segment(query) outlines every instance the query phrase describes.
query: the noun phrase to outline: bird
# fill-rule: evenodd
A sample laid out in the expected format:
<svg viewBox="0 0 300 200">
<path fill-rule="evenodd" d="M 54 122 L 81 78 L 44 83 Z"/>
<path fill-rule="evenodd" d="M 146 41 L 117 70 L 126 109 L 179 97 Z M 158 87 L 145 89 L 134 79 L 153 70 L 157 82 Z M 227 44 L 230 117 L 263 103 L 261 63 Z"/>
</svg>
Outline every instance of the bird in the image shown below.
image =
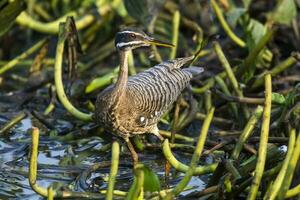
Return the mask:
<svg viewBox="0 0 300 200">
<path fill-rule="evenodd" d="M 156 65 L 149 69 L 135 75 L 128 77 L 128 56 L 131 50 L 141 47 L 148 47 L 152 45 L 168 47 L 173 47 L 173 45 L 156 39 L 147 35 L 144 31 L 129 28 L 116 33 L 115 40 L 115 46 L 119 53 L 120 59 L 120 63 L 118 77 L 116 83 L 109 86 L 102 91 L 97 97 L 95 105 L 95 118 L 96 122 L 115 135 L 124 139 L 131 154 L 134 164 L 138 163 L 138 156 L 129 138 L 136 135 L 148 133 L 156 135 L 161 141 L 164 138 L 159 134 L 158 123 L 161 117 L 176 100 L 181 93 L 189 84 L 191 79 L 195 76 L 203 72 L 203 67 L 193 67 L 181 68 L 187 63 L 193 60 L 195 56 L 184 57 L 166 61 Z"/>
</svg>

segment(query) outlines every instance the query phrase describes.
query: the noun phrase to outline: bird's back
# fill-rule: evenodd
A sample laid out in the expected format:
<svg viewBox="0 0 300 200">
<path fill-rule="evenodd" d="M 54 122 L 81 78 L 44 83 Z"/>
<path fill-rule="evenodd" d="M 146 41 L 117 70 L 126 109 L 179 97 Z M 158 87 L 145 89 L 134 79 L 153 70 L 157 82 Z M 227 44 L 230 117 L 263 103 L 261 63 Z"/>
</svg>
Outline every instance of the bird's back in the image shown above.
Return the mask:
<svg viewBox="0 0 300 200">
<path fill-rule="evenodd" d="M 164 62 L 136 75 L 129 77 L 125 92 L 120 103 L 115 107 L 111 104 L 113 96 L 110 95 L 115 85 L 112 85 L 107 88 L 98 96 L 96 106 L 96 121 L 105 125 L 113 131 L 125 137 L 129 136 L 131 134 L 141 134 L 146 132 L 150 132 L 157 127 L 157 122 L 169 107 L 178 97 L 182 91 L 187 86 L 194 75 L 202 72 L 204 68 L 198 67 L 193 67 L 181 69 L 184 64 L 193 59 L 193 57 L 186 57 Z"/>
<path fill-rule="evenodd" d="M 157 65 L 143 72 L 129 78 L 128 83 L 127 89 L 130 94 L 130 96 L 134 96 L 135 105 L 136 105 L 141 114 L 141 117 L 144 117 L 146 121 L 147 119 L 149 124 L 157 122 L 161 116 L 178 97 L 182 91 L 182 90 L 186 88 L 190 81 L 193 76 L 202 72 L 204 68 L 198 67 L 185 68 L 181 69 L 183 65 L 193 59 L 193 57 L 187 57 L 185 58 L 178 58 L 174 60 L 167 61 Z"/>
</svg>

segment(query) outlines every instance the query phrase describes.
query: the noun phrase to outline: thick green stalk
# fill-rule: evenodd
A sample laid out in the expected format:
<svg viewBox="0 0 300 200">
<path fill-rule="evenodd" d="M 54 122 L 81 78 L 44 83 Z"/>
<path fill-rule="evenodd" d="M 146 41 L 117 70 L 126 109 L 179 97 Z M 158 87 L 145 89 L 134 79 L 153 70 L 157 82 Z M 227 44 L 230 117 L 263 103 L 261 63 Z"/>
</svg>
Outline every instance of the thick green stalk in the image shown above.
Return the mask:
<svg viewBox="0 0 300 200">
<path fill-rule="evenodd" d="M 11 69 L 15 66 L 21 61 L 29 56 L 42 47 L 48 40 L 46 39 L 42 39 L 33 46 L 15 58 L 7 63 L 3 66 L 0 69 L 0 75 L 7 71 Z"/>
<path fill-rule="evenodd" d="M 54 198 L 54 192 L 52 186 L 49 186 L 47 190 L 48 193 L 47 200 L 53 200 Z"/>
<path fill-rule="evenodd" d="M 37 21 L 30 16 L 29 14 L 24 11 L 16 18 L 16 22 L 20 25 L 24 26 L 39 32 L 51 34 L 57 34 L 59 31 L 59 23 L 64 22 L 68 16 L 76 16 L 76 12 L 71 12 L 60 18 L 52 22 L 45 23 L 43 22 Z M 76 26 L 78 30 L 80 30 L 88 26 L 94 21 L 95 17 L 91 14 L 87 14 L 79 20 L 76 21 Z"/>
<path fill-rule="evenodd" d="M 112 145 L 112 154 L 111 163 L 109 179 L 108 185 L 108 189 L 106 195 L 106 200 L 112 200 L 113 198 L 114 186 L 117 173 L 118 172 L 119 158 L 120 149 L 119 144 L 118 142 L 114 141 Z"/>
<path fill-rule="evenodd" d="M 20 113 L 12 119 L 5 124 L 0 130 L 0 135 L 4 134 L 6 132 L 11 128 L 18 123 L 28 115 L 24 112 L 22 112 Z"/>
<path fill-rule="evenodd" d="M 189 182 L 194 173 L 194 172 L 197 167 L 198 162 L 201 155 L 202 150 L 203 150 L 206 138 L 213 116 L 215 108 L 211 108 L 202 126 L 201 133 L 198 140 L 197 145 L 191 160 L 190 166 L 184 177 L 177 185 L 172 191 L 171 193 L 167 194 L 166 200 L 167 199 L 172 199 L 176 196 L 180 194 L 182 192 Z"/>
<path fill-rule="evenodd" d="M 236 94 L 240 97 L 244 97 L 243 93 L 239 86 L 238 82 L 230 65 L 221 48 L 220 44 L 216 42 L 214 42 L 213 45 L 214 50 L 216 53 L 220 62 L 221 62 L 222 66 L 226 72 L 228 78 L 231 83 Z M 246 105 L 244 105 L 242 106 L 245 117 L 247 120 L 249 117 L 249 113 L 247 108 Z"/>
<path fill-rule="evenodd" d="M 44 197 L 46 197 L 48 196 L 48 192 L 46 188 L 44 188 L 40 187 L 37 183 L 37 158 L 38 154 L 39 136 L 39 129 L 35 127 L 33 127 L 32 130 L 32 144 L 30 157 L 29 170 L 29 183 L 32 189 L 37 193 Z M 53 192 L 54 194 L 55 196 L 55 192 Z"/>
<path fill-rule="evenodd" d="M 185 172 L 187 172 L 189 168 L 189 166 L 184 164 L 176 159 L 171 150 L 170 145 L 168 139 L 165 139 L 164 143 L 163 141 L 163 153 L 165 157 L 171 165 L 173 167 L 178 171 Z M 217 163 L 213 163 L 215 164 L 212 164 L 204 166 L 200 166 L 196 167 L 194 171 L 194 175 L 200 175 L 204 174 L 211 173 L 215 170 L 218 164 Z"/>
<path fill-rule="evenodd" d="M 240 153 L 243 147 L 243 146 L 247 140 L 251 135 L 253 130 L 255 127 L 257 122 L 260 118 L 263 112 L 263 108 L 260 106 L 258 106 L 248 121 L 248 122 L 245 127 L 241 135 L 232 153 L 231 158 L 235 160 L 238 159 Z"/>
<path fill-rule="evenodd" d="M 275 199 L 281 187 L 284 180 L 287 169 L 290 162 L 291 157 L 293 152 L 296 138 L 296 133 L 295 129 L 292 129 L 290 133 L 289 139 L 288 150 L 285 159 L 281 168 L 269 191 L 265 196 L 264 199 L 273 200 Z"/>
<path fill-rule="evenodd" d="M 297 61 L 293 56 L 289 57 L 285 60 L 281 62 L 267 73 L 270 73 L 273 77 L 277 75 L 285 70 L 290 67 L 294 65 Z M 259 75 L 252 85 L 251 88 L 253 89 L 258 87 L 262 85 L 263 84 L 263 80 L 262 77 L 266 74 L 264 73 L 260 75 Z"/>
<path fill-rule="evenodd" d="M 259 54 L 265 47 L 267 43 L 271 38 L 273 34 L 273 31 L 271 30 L 267 30 L 266 34 L 262 37 L 254 48 L 249 54 L 240 68 L 238 69 L 237 74 L 239 76 L 245 75 L 243 74 L 251 71 L 251 67 L 252 68 L 255 68 L 255 60 L 256 62 L 257 57 Z M 253 70 L 253 74 L 254 72 L 255 69 Z"/>
<path fill-rule="evenodd" d="M 215 12 L 218 19 L 221 25 L 225 32 L 233 42 L 234 42 L 241 47 L 245 47 L 246 45 L 246 43 L 241 39 L 237 36 L 235 34 L 231 29 L 227 22 L 226 21 L 223 15 L 221 10 L 218 5 L 215 1 L 216 0 L 211 0 L 211 4 L 214 11 Z"/>
<path fill-rule="evenodd" d="M 173 28 L 172 39 L 172 43 L 175 47 L 171 49 L 170 58 L 170 59 L 174 59 L 176 57 L 176 53 L 178 44 L 179 33 L 180 17 L 180 13 L 178 10 L 174 13 L 173 18 Z"/>
<path fill-rule="evenodd" d="M 62 64 L 64 48 L 64 44 L 67 36 L 67 33 L 65 33 L 65 24 L 61 23 L 59 27 L 59 35 L 58 42 L 56 50 L 55 66 L 54 75 L 56 89 L 58 97 L 61 102 L 68 112 L 69 112 L 75 117 L 81 120 L 87 121 L 91 121 L 92 119 L 92 114 L 87 114 L 80 111 L 74 107 L 68 99 L 65 93 L 63 85 L 62 76 Z"/>
<path fill-rule="evenodd" d="M 286 198 L 291 198 L 296 196 L 300 194 L 300 184 L 291 189 L 286 192 L 285 197 Z"/>
<path fill-rule="evenodd" d="M 256 166 L 255 171 L 254 179 L 253 179 L 250 191 L 247 198 L 249 200 L 255 200 L 264 170 L 266 160 L 267 146 L 269 133 L 270 119 L 271 114 L 272 94 L 272 85 L 271 74 L 266 74 L 265 79 L 265 102 L 263 116 L 263 120 L 262 124 L 260 140 L 258 154 L 258 158 Z"/>
<path fill-rule="evenodd" d="M 298 133 L 297 139 L 295 144 L 293 152 L 291 156 L 291 158 L 286 171 L 285 176 L 283 181 L 282 186 L 279 191 L 278 194 L 277 198 L 279 199 L 283 199 L 285 197 L 288 190 L 292 182 L 293 175 L 298 162 L 300 157 L 300 133 Z"/>
<path fill-rule="evenodd" d="M 231 94 L 226 84 L 223 79 L 219 76 L 215 76 L 215 80 L 220 87 L 223 92 L 227 95 L 230 95 L 231 97 Z M 231 109 L 234 114 L 234 115 L 238 120 L 238 109 L 235 103 L 229 103 Z"/>
</svg>

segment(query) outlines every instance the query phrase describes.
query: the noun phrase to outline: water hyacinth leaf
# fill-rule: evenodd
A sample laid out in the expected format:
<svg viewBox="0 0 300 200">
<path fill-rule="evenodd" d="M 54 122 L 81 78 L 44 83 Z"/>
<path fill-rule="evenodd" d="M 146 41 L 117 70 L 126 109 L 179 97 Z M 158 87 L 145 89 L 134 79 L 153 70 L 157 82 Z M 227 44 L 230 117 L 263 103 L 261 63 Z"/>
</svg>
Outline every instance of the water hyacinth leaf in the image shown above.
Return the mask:
<svg viewBox="0 0 300 200">
<path fill-rule="evenodd" d="M 296 5 L 294 0 L 278 0 L 278 2 L 274 12 L 271 13 L 270 18 L 275 22 L 279 24 L 281 24 L 290 25 L 293 19 L 296 17 L 297 13 Z"/>
<path fill-rule="evenodd" d="M 136 200 L 143 199 L 144 191 L 147 192 L 151 192 L 160 191 L 160 182 L 157 176 L 151 169 L 146 166 L 142 164 L 139 164 L 135 167 L 134 172 L 134 179 L 132 184 L 127 195 L 126 200 Z"/>
<path fill-rule="evenodd" d="M 247 10 L 244 8 L 239 8 L 235 7 L 231 9 L 226 13 L 228 23 L 234 28 L 236 25 L 241 16 L 245 14 Z"/>
<path fill-rule="evenodd" d="M 144 190 L 147 191 L 153 192 L 161 190 L 160 189 L 160 182 L 158 177 L 151 169 L 146 166 L 143 167 L 144 175 Z"/>
<path fill-rule="evenodd" d="M 0 37 L 8 31 L 13 24 L 16 18 L 25 8 L 25 2 L 22 0 L 16 0 L 12 1 L 1 1 L 0 14 Z"/>
<path fill-rule="evenodd" d="M 247 35 L 246 39 L 249 50 L 253 49 L 253 48 L 265 34 L 267 30 L 265 26 L 260 22 L 254 19 L 250 19 L 247 25 L 246 26 L 246 31 Z"/>
<path fill-rule="evenodd" d="M 124 0 L 125 7 L 129 15 L 131 16 L 138 21 L 146 25 L 150 23 L 152 19 L 158 12 L 161 9 L 165 2 L 165 0 Z"/>
<path fill-rule="evenodd" d="M 273 92 L 272 95 L 272 102 L 274 102 L 275 104 L 275 102 L 279 104 L 285 104 L 286 100 L 285 97 L 281 94 Z"/>
</svg>

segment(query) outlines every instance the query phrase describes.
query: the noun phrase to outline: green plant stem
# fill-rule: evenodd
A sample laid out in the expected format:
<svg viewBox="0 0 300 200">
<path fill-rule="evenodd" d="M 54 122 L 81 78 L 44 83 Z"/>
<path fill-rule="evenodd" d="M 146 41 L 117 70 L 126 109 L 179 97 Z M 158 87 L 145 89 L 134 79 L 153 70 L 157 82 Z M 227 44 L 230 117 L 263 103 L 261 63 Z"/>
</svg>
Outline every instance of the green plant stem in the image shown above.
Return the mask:
<svg viewBox="0 0 300 200">
<path fill-rule="evenodd" d="M 33 126 L 32 131 L 32 147 L 30 156 L 29 169 L 29 183 L 32 189 L 37 193 L 44 197 L 53 196 L 53 197 L 64 198 L 82 198 L 99 199 L 104 197 L 102 195 L 97 193 L 81 192 L 64 191 L 58 190 L 59 191 L 54 190 L 53 189 L 52 194 L 50 190 L 50 196 L 49 194 L 47 189 L 42 187 L 37 184 L 37 158 L 38 154 L 39 136 L 39 129 Z"/>
<path fill-rule="evenodd" d="M 104 75 L 104 76 L 93 79 L 86 87 L 85 89 L 85 93 L 90 93 L 96 90 L 96 89 L 100 89 L 109 84 L 112 83 L 112 79 L 116 77 L 118 74 L 118 69 L 117 71 L 116 69 L 111 72 Z"/>
<path fill-rule="evenodd" d="M 231 94 L 226 84 L 223 79 L 219 76 L 215 76 L 215 80 L 220 87 L 221 89 L 225 94 L 230 96 Z M 236 118 L 237 120 L 238 118 L 238 109 L 235 103 L 229 103 L 231 109 L 234 114 L 234 115 Z"/>
<path fill-rule="evenodd" d="M 125 197 L 127 194 L 128 193 L 123 191 L 117 190 L 113 190 L 113 194 L 119 196 Z M 102 194 L 107 194 L 108 191 L 106 190 L 100 190 L 99 192 Z"/>
<path fill-rule="evenodd" d="M 220 124 L 224 125 L 229 126 L 233 124 L 233 121 L 219 117 L 214 117 L 212 123 Z M 199 112 L 197 112 L 195 119 L 202 120 L 204 120 L 205 119 L 207 115 Z"/>
<path fill-rule="evenodd" d="M 255 200 L 264 170 L 266 159 L 267 147 L 269 131 L 270 121 L 272 98 L 272 85 L 271 74 L 266 74 L 265 79 L 265 103 L 264 108 L 262 125 L 260 139 L 257 164 L 256 165 L 254 178 L 252 182 L 251 188 L 249 194 L 247 198 L 249 200 Z"/>
<path fill-rule="evenodd" d="M 21 61 L 29 56 L 42 47 L 48 40 L 46 39 L 42 39 L 30 48 L 12 60 L 10 61 L 0 68 L 0 75 L 7 71 L 11 69 L 15 66 Z"/>
<path fill-rule="evenodd" d="M 0 130 L 0 135 L 4 134 L 6 132 L 10 129 L 15 125 L 18 123 L 28 115 L 24 112 L 22 112 L 20 113 L 12 119 L 5 124 Z"/>
<path fill-rule="evenodd" d="M 163 141 L 163 153 L 165 157 L 175 169 L 182 172 L 187 172 L 189 168 L 189 166 L 182 163 L 176 159 L 171 150 L 170 145 L 168 139 L 165 139 L 164 143 Z M 217 167 L 217 163 L 215 163 L 213 164 L 204 166 L 200 166 L 195 168 L 194 175 L 200 175 L 209 173 L 213 172 L 216 168 Z"/>
<path fill-rule="evenodd" d="M 241 103 L 254 104 L 264 104 L 265 99 L 263 98 L 245 97 L 229 96 L 231 95 L 224 94 L 218 91 L 216 91 L 217 95 L 218 95 L 222 98 L 228 101 L 233 101 Z M 273 93 L 272 96 L 272 102 L 273 104 L 277 104 L 281 105 L 285 103 L 285 99 L 283 98 L 276 98 L 278 97 L 276 93 Z"/>
<path fill-rule="evenodd" d="M 24 59 L 20 61 L 15 65 L 18 66 L 24 66 L 29 67 L 27 66 L 32 66 L 32 65 L 34 61 L 33 59 L 28 59 L 24 60 Z M 54 61 L 55 62 L 53 58 L 46 58 L 42 60 L 42 64 L 48 66 L 50 65 L 54 65 Z M 4 60 L 0 60 L 0 66 L 3 65 L 5 65 L 11 61 Z"/>
<path fill-rule="evenodd" d="M 203 150 L 206 138 L 214 113 L 215 108 L 211 108 L 207 115 L 207 116 L 202 126 L 201 132 L 198 140 L 197 145 L 191 160 L 190 166 L 185 174 L 184 178 L 180 181 L 172 191 L 171 193 L 168 193 L 166 199 L 173 199 L 175 195 L 176 196 L 180 194 L 182 192 L 189 182 L 195 171 L 197 167 L 197 164 L 201 155 L 202 150 Z"/>
<path fill-rule="evenodd" d="M 144 177 L 144 173 L 143 169 L 144 165 L 142 164 L 137 164 L 134 169 L 134 180 L 127 194 L 126 199 L 127 200 L 136 200 L 143 199 L 143 193 Z"/>
<path fill-rule="evenodd" d="M 180 17 L 180 13 L 177 9 L 173 15 L 173 26 L 172 39 L 172 43 L 174 46 L 175 47 L 171 48 L 170 59 L 174 59 L 176 56 L 177 49 L 179 36 Z"/>
<path fill-rule="evenodd" d="M 176 133 L 174 134 L 175 138 L 175 139 L 180 140 L 191 143 L 194 143 L 195 141 L 195 139 L 187 136 L 185 136 L 181 134 Z M 159 130 L 159 132 L 162 136 L 166 137 L 171 138 L 171 132 L 162 130 Z"/>
<path fill-rule="evenodd" d="M 212 95 L 210 90 L 206 90 L 204 94 L 204 101 L 206 113 L 208 113 L 212 106 Z"/>
<path fill-rule="evenodd" d="M 238 69 L 237 74 L 239 76 L 245 75 L 243 74 L 252 70 L 250 69 L 254 69 L 252 73 L 254 73 L 255 69 L 255 61 L 256 61 L 259 54 L 264 48 L 269 40 L 270 40 L 273 34 L 273 31 L 271 30 L 267 30 L 267 31 L 263 37 L 259 40 L 257 44 L 249 54 L 240 68 Z"/>
<path fill-rule="evenodd" d="M 215 80 L 213 79 L 208 79 L 208 80 L 205 85 L 204 85 L 201 87 L 197 88 L 193 87 L 192 90 L 194 93 L 198 94 L 202 94 L 207 90 L 211 88 L 215 85 Z"/>
<path fill-rule="evenodd" d="M 282 72 L 288 68 L 296 64 L 297 60 L 293 57 L 289 57 L 285 60 L 281 62 L 276 66 L 267 73 L 270 73 L 273 77 L 275 76 Z M 259 87 L 263 84 L 263 80 L 262 78 L 265 74 L 267 72 L 265 72 L 263 73 L 257 77 L 251 87 L 251 89 L 254 89 Z"/>
<path fill-rule="evenodd" d="M 52 186 L 49 186 L 47 190 L 47 194 L 48 192 L 47 196 L 47 200 L 53 200 L 54 198 L 54 193 L 53 195 L 54 192 Z"/>
<path fill-rule="evenodd" d="M 288 190 L 292 182 L 293 175 L 299 159 L 300 157 L 300 133 L 298 133 L 297 139 L 295 144 L 294 149 L 292 153 L 291 158 L 286 171 L 284 179 L 282 183 L 282 186 L 279 191 L 278 194 L 277 198 L 279 199 L 283 199 L 285 197 Z"/>
<path fill-rule="evenodd" d="M 291 189 L 286 192 L 285 197 L 286 198 L 288 198 L 286 199 L 294 197 L 300 194 L 300 184 Z"/>
<path fill-rule="evenodd" d="M 226 21 L 219 6 L 218 5 L 215 1 L 216 0 L 211 0 L 211 4 L 214 11 L 215 12 L 218 19 L 221 25 L 225 32 L 233 42 L 234 42 L 241 47 L 245 47 L 246 45 L 246 43 L 237 36 L 235 34 L 231 29 L 227 22 Z"/>
<path fill-rule="evenodd" d="M 46 115 L 50 114 L 54 109 L 55 108 L 55 104 L 52 102 L 51 101 L 44 111 L 44 113 L 42 114 Z"/>
<path fill-rule="evenodd" d="M 38 154 L 39 136 L 39 129 L 35 127 L 33 127 L 32 130 L 32 144 L 30 157 L 29 170 L 29 183 L 32 189 L 37 193 L 44 197 L 46 197 L 48 196 L 48 192 L 46 188 L 44 188 L 40 187 L 37 183 L 37 158 Z M 55 196 L 55 191 L 54 194 Z"/>
<path fill-rule="evenodd" d="M 59 35 L 58 42 L 56 50 L 55 66 L 54 75 L 56 89 L 58 97 L 61 102 L 68 112 L 69 112 L 75 117 L 81 120 L 87 121 L 91 121 L 92 119 L 92 114 L 87 114 L 80 111 L 74 107 L 68 99 L 65 93 L 63 85 L 62 76 L 62 63 L 64 48 L 64 43 L 66 39 L 67 35 L 67 33 L 65 33 L 65 24 L 61 23 L 59 27 Z"/>
<path fill-rule="evenodd" d="M 248 138 L 251 136 L 252 132 L 256 125 L 258 120 L 260 119 L 263 112 L 263 108 L 260 106 L 258 106 L 248 121 L 248 122 L 245 127 L 241 135 L 240 136 L 238 141 L 231 155 L 231 158 L 235 160 L 237 160 L 242 149 Z"/>
<path fill-rule="evenodd" d="M 113 194 L 115 181 L 118 170 L 119 160 L 120 147 L 118 142 L 116 141 L 114 141 L 112 145 L 112 155 L 110 171 L 108 186 L 107 192 L 106 195 L 106 200 L 112 200 L 113 198 Z"/>
<path fill-rule="evenodd" d="M 50 34 L 57 34 L 59 31 L 59 23 L 64 22 L 68 16 L 74 16 L 78 15 L 74 12 L 67 13 L 66 15 L 52 22 L 45 23 L 43 22 L 37 21 L 30 16 L 29 14 L 24 11 L 16 18 L 16 21 L 19 25 L 24 26 L 39 32 Z M 79 31 L 80 30 L 90 25 L 95 19 L 95 18 L 92 14 L 88 14 L 84 16 L 81 19 L 76 21 L 76 27 Z"/>
<path fill-rule="evenodd" d="M 197 88 L 193 87 L 192 90 L 193 92 L 197 94 L 201 94 L 205 92 L 208 89 L 212 88 L 215 84 L 215 78 L 213 77 L 211 78 L 209 78 L 204 86 L 203 86 L 199 88 Z M 227 74 L 226 75 L 226 71 L 224 71 L 220 73 L 215 76 L 218 76 L 223 79 L 225 78 Z M 236 65 L 234 68 L 233 66 L 233 71 L 236 71 L 237 69 Z"/>
<path fill-rule="evenodd" d="M 264 199 L 273 200 L 275 199 L 279 191 L 282 186 L 283 181 L 285 177 L 286 172 L 291 158 L 295 143 L 296 137 L 296 133 L 295 129 L 292 129 L 290 133 L 289 139 L 288 150 L 285 159 L 281 168 L 269 191 L 265 196 Z"/>
<path fill-rule="evenodd" d="M 243 93 L 239 86 L 238 82 L 230 65 L 222 50 L 220 44 L 216 42 L 214 42 L 213 45 L 213 47 L 217 55 L 220 62 L 221 62 L 222 66 L 226 72 L 227 76 L 231 83 L 236 94 L 240 97 L 244 97 Z M 246 106 L 247 105 L 242 105 L 243 111 L 246 119 L 250 118 L 249 117 L 249 112 Z"/>
</svg>

